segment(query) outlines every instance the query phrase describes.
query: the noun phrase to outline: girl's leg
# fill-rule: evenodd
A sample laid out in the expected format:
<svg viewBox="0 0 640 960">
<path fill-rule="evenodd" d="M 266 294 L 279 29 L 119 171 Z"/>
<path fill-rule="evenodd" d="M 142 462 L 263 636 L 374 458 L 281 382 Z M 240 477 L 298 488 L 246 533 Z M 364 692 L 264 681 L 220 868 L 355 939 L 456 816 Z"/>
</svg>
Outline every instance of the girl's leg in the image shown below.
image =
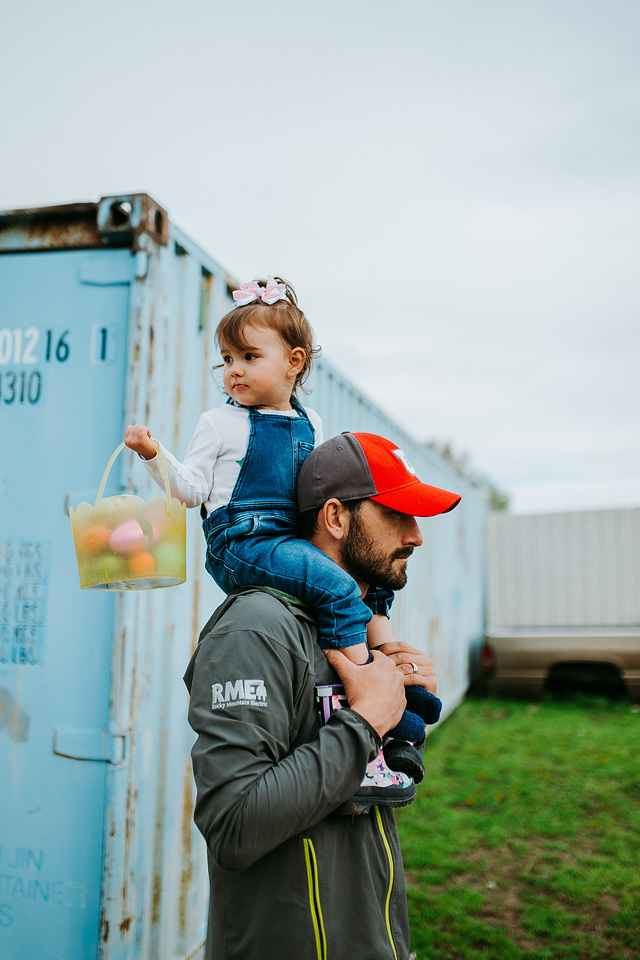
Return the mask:
<svg viewBox="0 0 640 960">
<path fill-rule="evenodd" d="M 233 576 L 238 585 L 270 586 L 292 595 L 306 603 L 314 610 L 318 623 L 320 645 L 325 648 L 339 648 L 357 663 L 365 663 L 369 660 L 366 627 L 373 614 L 362 600 L 359 587 L 353 578 L 321 551 L 306 541 L 282 537 L 266 538 L 248 537 L 231 543 L 223 558 L 225 568 L 233 570 Z M 403 795 L 405 804 L 414 787 L 410 779 L 394 780 L 387 767 L 381 752 L 377 760 L 375 791 L 371 792 L 372 770 L 368 770 L 361 788 L 368 803 L 375 794 L 376 802 L 385 804 L 385 792 L 390 789 Z M 390 805 L 398 805 L 398 798 L 389 798 Z M 382 607 L 375 612 L 384 613 Z M 358 793 L 354 799 L 362 799 Z"/>
<path fill-rule="evenodd" d="M 369 650 L 378 648 L 386 643 L 394 641 L 390 626 L 388 617 L 384 614 L 374 613 L 366 628 L 367 636 L 367 641 L 366 645 L 360 644 L 342 648 L 342 652 L 346 654 L 351 661 L 360 664 L 364 664 L 371 661 Z"/>
<path fill-rule="evenodd" d="M 368 763 L 363 781 L 354 795 L 335 812 L 352 815 L 352 814 L 368 812 L 373 805 L 390 806 L 402 806 L 411 802 L 415 796 L 415 785 L 410 776 L 400 770 L 394 771 L 387 765 L 383 750 L 380 750 L 375 758 Z M 334 711 L 340 709 L 347 704 L 346 697 L 338 695 L 335 691 L 342 689 L 339 684 L 334 686 L 322 686 L 316 687 L 321 706 L 320 713 L 322 721 L 326 723 Z"/>
<path fill-rule="evenodd" d="M 412 685 L 405 687 L 407 707 L 398 725 L 388 732 L 389 739 L 384 746 L 385 760 L 391 769 L 402 772 L 412 777 L 417 784 L 424 777 L 424 766 L 421 755 L 425 736 L 425 723 L 433 724 L 439 719 L 442 704 L 439 699 L 420 686 Z"/>
<path fill-rule="evenodd" d="M 393 729 L 388 732 L 387 736 L 392 738 L 404 740 L 412 742 L 419 742 L 424 738 L 425 730 L 425 721 L 416 714 L 406 709 L 403 714 L 401 719 L 397 725 Z"/>
<path fill-rule="evenodd" d="M 410 685 L 405 688 L 405 694 L 407 701 L 407 709 L 422 718 L 423 722 L 430 725 L 434 724 L 439 720 L 442 708 L 442 701 L 423 687 L 416 685 Z"/>
<path fill-rule="evenodd" d="M 394 592 L 385 588 L 377 587 L 369 587 L 368 591 L 363 599 L 365 603 L 374 614 L 383 614 L 388 616 L 395 597 Z"/>
<path fill-rule="evenodd" d="M 346 646 L 341 648 L 341 652 L 352 662 L 359 665 L 364 665 L 371 661 L 371 656 L 367 643 L 359 643 Z"/>
<path fill-rule="evenodd" d="M 381 646 L 386 643 L 393 642 L 393 636 L 388 617 L 383 614 L 374 614 L 367 627 L 367 641 L 369 648 L 374 649 Z"/>
<path fill-rule="evenodd" d="M 421 750 L 413 746 L 424 742 L 426 722 L 433 725 L 439 718 L 442 705 L 440 700 L 424 688 L 416 685 L 407 685 L 405 689 L 407 706 L 399 723 L 387 735 L 390 739 L 385 743 L 384 752 L 385 760 L 390 768 L 408 774 L 417 783 L 423 779 L 424 767 L 421 756 Z M 367 628 L 368 644 L 372 649 L 394 640 L 387 616 L 375 613 Z"/>
<path fill-rule="evenodd" d="M 415 715 L 422 719 L 423 723 L 432 724 L 436 723 L 440 716 L 442 705 L 440 699 L 419 685 L 407 685 L 404 690 L 407 701 L 407 713 Z M 383 615 L 374 615 L 367 627 L 368 646 L 373 649 L 394 640 L 388 618 Z M 398 726 L 388 735 L 406 739 L 417 739 L 405 734 L 408 728 L 415 729 L 416 724 L 411 720 L 403 728 L 405 732 L 398 732 Z M 422 734 L 417 738 L 422 739 Z"/>
<path fill-rule="evenodd" d="M 253 536 L 231 541 L 222 558 L 226 568 L 233 568 L 233 575 L 237 586 L 269 586 L 290 594 L 308 605 L 315 613 L 318 624 L 320 647 L 345 649 L 350 646 L 362 645 L 363 651 L 356 655 L 354 662 L 366 662 L 368 658 L 366 649 L 366 627 L 373 614 L 362 600 L 359 587 L 354 579 L 336 563 L 307 541 L 280 536 L 271 538 Z"/>
<path fill-rule="evenodd" d="M 370 655 L 366 640 L 366 626 L 372 615 L 370 609 L 363 603 L 356 581 L 323 553 L 306 541 L 294 539 L 264 540 L 253 537 L 232 544 L 233 554 L 227 549 L 224 556 L 225 566 L 233 568 L 238 584 L 270 586 L 295 596 L 310 606 L 317 617 L 320 647 L 338 648 L 354 662 L 363 664 L 369 661 Z M 415 786 L 408 774 L 390 771 L 381 749 L 377 758 L 369 764 L 360 788 L 349 803 L 344 806 L 344 812 L 363 812 L 374 804 L 396 806 L 411 802 L 415 794 Z"/>
</svg>

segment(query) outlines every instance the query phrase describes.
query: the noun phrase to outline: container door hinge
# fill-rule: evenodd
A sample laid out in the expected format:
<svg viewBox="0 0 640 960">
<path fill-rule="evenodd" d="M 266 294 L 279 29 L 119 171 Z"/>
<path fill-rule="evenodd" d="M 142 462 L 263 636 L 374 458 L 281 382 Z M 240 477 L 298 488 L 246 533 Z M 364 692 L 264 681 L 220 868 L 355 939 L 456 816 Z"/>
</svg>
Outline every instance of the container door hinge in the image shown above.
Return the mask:
<svg viewBox="0 0 640 960">
<path fill-rule="evenodd" d="M 115 764 L 121 764 L 125 758 L 125 735 L 114 735 L 103 729 L 82 729 L 56 728 L 53 735 L 53 752 L 57 755 L 79 760 L 90 761 L 100 761 Z"/>
</svg>

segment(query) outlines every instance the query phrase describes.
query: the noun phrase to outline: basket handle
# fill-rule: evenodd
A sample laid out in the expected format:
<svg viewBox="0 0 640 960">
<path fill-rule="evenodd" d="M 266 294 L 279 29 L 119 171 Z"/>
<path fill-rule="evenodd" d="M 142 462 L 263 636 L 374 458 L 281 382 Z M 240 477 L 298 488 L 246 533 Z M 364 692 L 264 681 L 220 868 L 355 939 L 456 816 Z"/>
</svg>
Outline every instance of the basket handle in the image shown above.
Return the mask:
<svg viewBox="0 0 640 960">
<path fill-rule="evenodd" d="M 112 466 L 118 456 L 125 446 L 124 440 L 119 445 L 110 457 L 102 477 L 94 505 L 95 506 L 102 497 Z M 164 481 L 168 515 L 172 515 L 171 495 L 170 484 L 165 459 L 156 441 L 153 441 L 159 458 Z"/>
</svg>

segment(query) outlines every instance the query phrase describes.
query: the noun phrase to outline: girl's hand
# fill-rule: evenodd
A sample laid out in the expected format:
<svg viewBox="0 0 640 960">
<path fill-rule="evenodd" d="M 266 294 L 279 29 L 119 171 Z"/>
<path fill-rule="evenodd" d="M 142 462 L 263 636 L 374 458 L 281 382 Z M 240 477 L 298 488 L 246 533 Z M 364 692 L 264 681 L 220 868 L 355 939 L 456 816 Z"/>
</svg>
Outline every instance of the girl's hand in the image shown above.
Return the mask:
<svg viewBox="0 0 640 960">
<path fill-rule="evenodd" d="M 156 455 L 156 446 L 151 440 L 151 435 L 146 425 L 130 425 L 126 428 L 124 440 L 126 446 L 133 450 L 146 460 L 152 460 Z"/>
</svg>

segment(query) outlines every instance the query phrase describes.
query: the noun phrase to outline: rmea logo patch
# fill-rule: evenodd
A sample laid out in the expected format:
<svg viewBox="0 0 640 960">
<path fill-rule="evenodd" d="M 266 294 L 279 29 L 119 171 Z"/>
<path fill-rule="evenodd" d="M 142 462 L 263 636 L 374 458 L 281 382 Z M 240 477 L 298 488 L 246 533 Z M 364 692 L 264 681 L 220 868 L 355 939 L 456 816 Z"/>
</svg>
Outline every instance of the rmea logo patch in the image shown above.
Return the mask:
<svg viewBox="0 0 640 960">
<path fill-rule="evenodd" d="M 226 709 L 230 707 L 244 705 L 262 707 L 267 707 L 267 693 L 264 679 L 239 679 L 235 680 L 228 680 L 224 683 L 212 683 L 212 710 Z"/>
</svg>

